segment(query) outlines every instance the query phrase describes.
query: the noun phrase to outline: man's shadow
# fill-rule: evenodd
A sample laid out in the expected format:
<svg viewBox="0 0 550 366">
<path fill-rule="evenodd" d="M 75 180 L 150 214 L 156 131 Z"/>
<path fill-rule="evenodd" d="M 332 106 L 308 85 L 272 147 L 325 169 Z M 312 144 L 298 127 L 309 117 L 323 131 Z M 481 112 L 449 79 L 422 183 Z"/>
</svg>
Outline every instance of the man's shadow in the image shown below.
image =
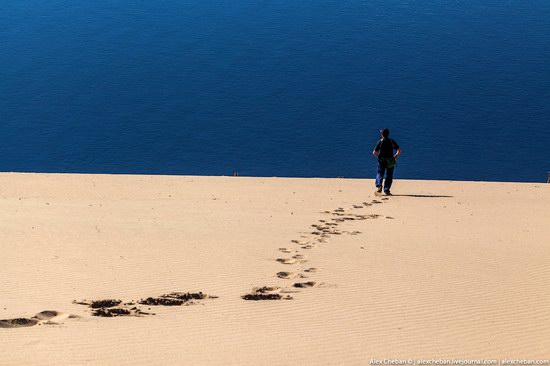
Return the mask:
<svg viewBox="0 0 550 366">
<path fill-rule="evenodd" d="M 433 195 L 413 194 L 393 194 L 390 196 L 397 197 L 407 197 L 426 198 L 452 198 L 455 196 L 441 195 Z"/>
</svg>

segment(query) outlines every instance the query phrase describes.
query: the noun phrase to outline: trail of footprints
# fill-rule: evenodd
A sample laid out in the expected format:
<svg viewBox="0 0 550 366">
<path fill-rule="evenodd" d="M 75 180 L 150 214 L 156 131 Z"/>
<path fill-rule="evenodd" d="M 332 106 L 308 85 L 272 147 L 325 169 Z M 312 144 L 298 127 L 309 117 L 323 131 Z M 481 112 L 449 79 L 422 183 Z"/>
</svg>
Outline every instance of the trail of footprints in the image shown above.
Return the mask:
<svg viewBox="0 0 550 366">
<path fill-rule="evenodd" d="M 328 243 L 331 237 L 337 235 L 359 235 L 360 231 L 346 231 L 339 229 L 339 225 L 347 221 L 374 219 L 382 218 L 393 219 L 393 217 L 374 214 L 357 214 L 349 212 L 340 207 L 332 211 L 324 211 L 323 214 L 332 216 L 329 218 L 321 219 L 315 224 L 311 225 L 311 231 L 297 239 L 290 240 L 293 247 L 278 248 L 281 253 L 286 255 L 275 260 L 283 265 L 290 266 L 307 263 L 306 256 L 300 250 L 311 250 Z M 118 299 L 83 300 L 79 301 L 74 300 L 73 303 L 86 306 L 91 316 L 106 317 L 134 316 L 138 317 L 156 315 L 151 311 L 151 307 L 162 306 L 188 306 L 203 303 L 203 300 L 218 298 L 216 296 L 208 295 L 201 292 L 174 292 L 156 297 L 143 298 L 138 301 L 132 301 L 124 302 Z M 314 267 L 303 268 L 293 271 L 280 271 L 275 274 L 277 278 L 295 281 L 290 290 L 276 286 L 266 286 L 253 288 L 251 292 L 240 297 L 245 300 L 293 300 L 291 293 L 296 293 L 299 289 L 319 287 L 324 284 L 307 279 L 318 270 Z M 29 318 L 0 319 L 0 328 L 13 328 L 30 327 L 40 325 L 58 325 L 68 319 L 80 319 L 80 316 L 52 310 L 45 310 Z M 375 199 L 369 203 L 365 202 L 361 205 L 353 205 L 351 209 L 360 209 L 384 202 Z M 382 201 L 388 198 L 381 198 Z"/>
<path fill-rule="evenodd" d="M 52 325 L 58 325 L 60 321 L 64 321 L 66 319 L 74 319 L 81 318 L 77 315 L 73 315 L 56 311 L 47 310 L 41 312 L 30 318 L 22 318 L 6 319 L 0 320 L 0 328 L 14 328 L 29 327 L 37 325 L 41 325 L 45 324 Z"/>
<path fill-rule="evenodd" d="M 307 263 L 306 257 L 300 250 L 310 250 L 325 244 L 329 243 L 331 237 L 338 235 L 357 235 L 362 233 L 359 231 L 346 231 L 339 228 L 341 224 L 347 221 L 365 220 L 382 218 L 393 219 L 393 217 L 374 214 L 358 214 L 350 212 L 341 207 L 331 211 L 324 211 L 323 214 L 332 216 L 327 218 L 318 220 L 318 223 L 310 225 L 311 231 L 305 233 L 298 239 L 291 240 L 292 247 L 282 247 L 278 249 L 284 256 L 274 259 L 283 265 L 290 266 Z M 251 292 L 242 296 L 243 300 L 251 300 L 255 301 L 264 300 L 291 300 L 294 298 L 289 294 L 299 292 L 294 289 L 300 289 L 317 287 L 325 285 L 314 281 L 308 280 L 311 274 L 318 272 L 315 267 L 304 268 L 302 265 L 299 270 L 291 271 L 281 271 L 276 273 L 276 277 L 281 279 L 297 281 L 292 284 L 292 289 L 286 289 L 276 286 L 266 286 L 253 288 Z M 370 206 L 383 203 L 381 200 L 389 200 L 385 197 L 380 200 L 375 199 L 370 202 L 364 202 L 359 205 L 353 205 L 350 210 L 366 208 Z"/>
<path fill-rule="evenodd" d="M 149 297 L 135 301 L 124 302 L 118 299 L 83 300 L 79 301 L 74 300 L 72 303 L 87 306 L 92 316 L 105 317 L 134 316 L 139 317 L 156 314 L 150 311 L 152 306 L 187 306 L 202 303 L 202 300 L 218 298 L 216 296 L 208 295 L 201 292 L 173 292 L 156 297 Z M 24 318 L 4 319 L 0 320 L 0 328 L 15 328 L 28 327 L 40 325 L 60 325 L 63 320 L 70 319 L 78 319 L 82 317 L 51 310 L 47 310 L 41 312 L 30 318 Z M 142 310 L 144 306 L 147 306 L 147 311 Z"/>
</svg>

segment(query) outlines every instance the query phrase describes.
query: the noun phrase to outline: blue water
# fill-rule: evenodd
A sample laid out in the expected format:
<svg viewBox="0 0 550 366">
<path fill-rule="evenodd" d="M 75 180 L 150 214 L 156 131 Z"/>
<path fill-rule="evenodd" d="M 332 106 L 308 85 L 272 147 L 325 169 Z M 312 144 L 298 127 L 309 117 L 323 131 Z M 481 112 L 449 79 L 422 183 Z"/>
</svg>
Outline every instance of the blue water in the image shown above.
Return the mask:
<svg viewBox="0 0 550 366">
<path fill-rule="evenodd" d="M 381 127 L 388 127 L 404 151 L 395 174 L 399 178 L 516 181 L 544 181 L 550 168 L 550 2 L 546 0 L 275 0 L 107 0 L 3 0 L 0 15 L 0 171 L 228 175 L 237 170 L 241 175 L 270 176 L 373 177 L 376 165 L 371 153 Z"/>
</svg>

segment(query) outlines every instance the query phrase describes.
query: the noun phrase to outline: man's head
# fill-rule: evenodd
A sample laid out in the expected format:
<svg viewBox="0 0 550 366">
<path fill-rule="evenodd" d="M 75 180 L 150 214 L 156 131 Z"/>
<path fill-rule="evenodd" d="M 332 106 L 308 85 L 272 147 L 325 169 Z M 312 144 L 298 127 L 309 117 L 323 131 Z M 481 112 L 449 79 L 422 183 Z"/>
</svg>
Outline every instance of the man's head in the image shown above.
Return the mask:
<svg viewBox="0 0 550 366">
<path fill-rule="evenodd" d="M 387 138 L 388 137 L 390 132 L 389 129 L 385 128 L 381 130 L 380 129 L 381 136 L 385 138 Z"/>
</svg>

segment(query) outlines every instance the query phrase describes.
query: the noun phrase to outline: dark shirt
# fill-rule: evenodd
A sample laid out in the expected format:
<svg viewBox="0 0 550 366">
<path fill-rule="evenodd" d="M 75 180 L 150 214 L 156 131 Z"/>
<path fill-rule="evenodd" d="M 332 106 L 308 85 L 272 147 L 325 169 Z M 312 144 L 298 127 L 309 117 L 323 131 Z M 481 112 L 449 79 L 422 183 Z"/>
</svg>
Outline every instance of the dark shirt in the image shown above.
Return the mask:
<svg viewBox="0 0 550 366">
<path fill-rule="evenodd" d="M 379 158 L 393 158 L 394 156 L 394 150 L 398 150 L 399 146 L 395 140 L 389 138 L 386 138 L 379 140 L 375 148 L 375 151 L 379 151 L 378 159 Z"/>
</svg>

